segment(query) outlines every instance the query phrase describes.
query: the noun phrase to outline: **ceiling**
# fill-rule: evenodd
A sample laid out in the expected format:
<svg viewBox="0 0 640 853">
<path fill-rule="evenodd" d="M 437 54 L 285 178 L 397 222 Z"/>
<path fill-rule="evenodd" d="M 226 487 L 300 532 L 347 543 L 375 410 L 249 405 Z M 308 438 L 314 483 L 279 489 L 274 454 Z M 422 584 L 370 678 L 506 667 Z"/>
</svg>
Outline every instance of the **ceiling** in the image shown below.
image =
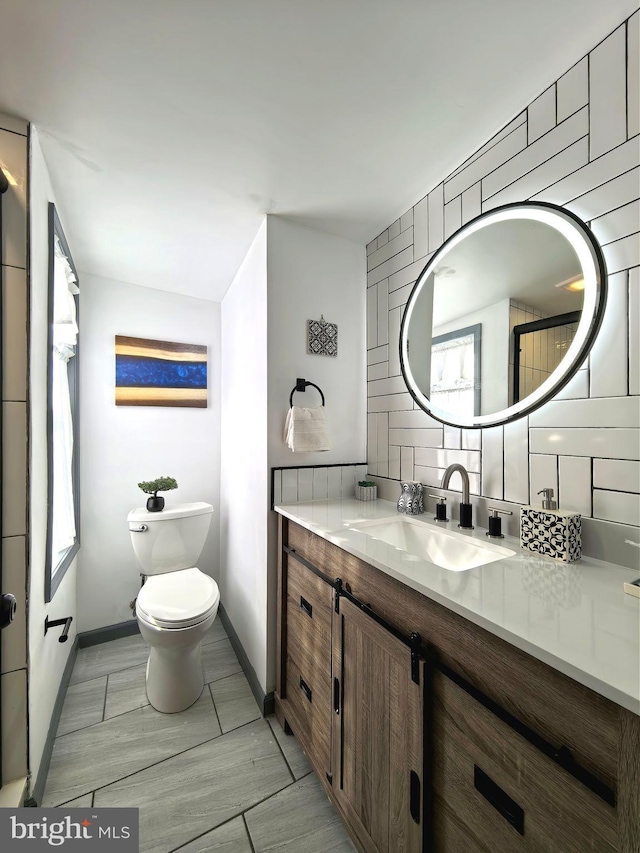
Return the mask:
<svg viewBox="0 0 640 853">
<path fill-rule="evenodd" d="M 104 277 L 218 301 L 228 289 L 265 213 L 276 213 L 364 245 L 414 203 L 638 7 L 636 0 L 547 0 L 386 0 L 111 0 L 1 0 L 0 110 L 32 121 L 38 130 L 77 267 Z"/>
</svg>

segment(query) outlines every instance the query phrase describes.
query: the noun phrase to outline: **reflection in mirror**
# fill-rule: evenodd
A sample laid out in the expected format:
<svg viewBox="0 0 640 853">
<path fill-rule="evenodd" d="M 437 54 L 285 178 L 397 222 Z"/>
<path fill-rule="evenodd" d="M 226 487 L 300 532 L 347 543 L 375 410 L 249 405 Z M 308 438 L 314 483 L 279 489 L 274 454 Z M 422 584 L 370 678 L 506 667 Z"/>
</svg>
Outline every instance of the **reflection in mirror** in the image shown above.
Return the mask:
<svg viewBox="0 0 640 853">
<path fill-rule="evenodd" d="M 462 426 L 481 426 L 505 422 L 530 410 L 557 391 L 580 365 L 598 329 L 604 304 L 604 264 L 600 249 L 584 224 L 567 212 L 552 205 L 525 203 L 498 208 L 466 225 L 443 245 L 423 270 L 407 304 L 401 330 L 401 367 L 407 386 L 418 403 L 441 421 Z"/>
<path fill-rule="evenodd" d="M 79 475 L 77 429 L 78 417 L 78 278 L 70 251 L 54 206 L 49 204 L 49 276 L 48 297 L 49 301 L 48 382 L 48 494 L 47 561 L 45 579 L 45 601 L 50 601 L 79 548 Z"/>
</svg>

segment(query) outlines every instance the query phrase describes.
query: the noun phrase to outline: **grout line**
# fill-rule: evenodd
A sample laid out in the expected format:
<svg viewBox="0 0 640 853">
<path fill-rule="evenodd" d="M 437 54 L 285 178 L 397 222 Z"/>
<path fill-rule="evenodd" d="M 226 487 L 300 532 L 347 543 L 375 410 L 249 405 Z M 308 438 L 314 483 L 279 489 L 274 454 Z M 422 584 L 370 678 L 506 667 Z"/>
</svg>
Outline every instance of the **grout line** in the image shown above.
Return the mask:
<svg viewBox="0 0 640 853">
<path fill-rule="evenodd" d="M 267 721 L 272 732 L 275 741 L 278 747 L 288 769 L 291 775 L 293 780 L 296 781 L 295 776 L 291 768 L 284 752 L 273 727 L 269 718 Z"/>
<path fill-rule="evenodd" d="M 224 733 L 220 719 L 216 704 L 213 695 L 211 688 L 211 683 L 209 683 L 204 686 L 208 689 L 210 695 L 216 717 L 221 733 Z"/>
<path fill-rule="evenodd" d="M 109 681 L 109 674 L 107 674 L 105 683 L 105 687 L 103 703 L 102 716 L 102 722 L 106 721 L 105 720 L 106 711 L 107 697 Z"/>
<path fill-rule="evenodd" d="M 249 842 L 252 853 L 256 853 L 255 848 L 251 834 L 248 825 L 245 812 L 241 815 L 245 829 Z"/>
</svg>

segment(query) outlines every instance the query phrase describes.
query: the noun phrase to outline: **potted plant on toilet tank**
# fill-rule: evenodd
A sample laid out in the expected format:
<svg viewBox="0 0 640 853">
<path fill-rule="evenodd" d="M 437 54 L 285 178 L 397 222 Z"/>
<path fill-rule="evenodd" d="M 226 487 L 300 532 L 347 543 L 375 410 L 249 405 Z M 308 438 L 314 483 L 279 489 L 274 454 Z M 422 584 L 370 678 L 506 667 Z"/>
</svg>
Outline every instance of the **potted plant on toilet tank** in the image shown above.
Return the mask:
<svg viewBox="0 0 640 853">
<path fill-rule="evenodd" d="M 178 485 L 177 481 L 171 477 L 160 477 L 154 480 L 139 482 L 138 487 L 146 494 L 150 495 L 145 506 L 149 512 L 157 512 L 162 511 L 165 505 L 165 500 L 163 496 L 158 497 L 157 491 L 166 491 L 176 489 Z"/>
</svg>

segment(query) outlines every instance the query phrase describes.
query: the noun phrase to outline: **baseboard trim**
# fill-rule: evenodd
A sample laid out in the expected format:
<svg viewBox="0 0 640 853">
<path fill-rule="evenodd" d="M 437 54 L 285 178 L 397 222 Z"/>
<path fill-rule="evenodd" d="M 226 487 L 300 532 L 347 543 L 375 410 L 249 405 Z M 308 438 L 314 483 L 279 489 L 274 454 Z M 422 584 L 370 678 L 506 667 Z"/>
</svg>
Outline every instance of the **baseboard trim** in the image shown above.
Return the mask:
<svg viewBox="0 0 640 853">
<path fill-rule="evenodd" d="M 139 633 L 139 626 L 137 620 L 129 620 L 124 622 L 84 632 L 78 634 L 78 638 L 79 648 L 85 648 L 114 640 L 136 635 Z"/>
<path fill-rule="evenodd" d="M 267 716 L 274 713 L 275 707 L 274 695 L 273 691 L 267 694 L 264 693 L 254 669 L 230 620 L 222 604 L 218 606 L 218 615 L 229 638 L 230 642 L 243 670 L 259 708 L 262 709 L 263 716 Z"/>
<path fill-rule="evenodd" d="M 76 637 L 66 663 L 59 687 L 51 718 L 50 723 L 36 780 L 30 792 L 30 800 L 38 804 L 42 802 L 51 759 L 58 727 L 71 676 L 80 644 L 78 636 Z"/>
</svg>

